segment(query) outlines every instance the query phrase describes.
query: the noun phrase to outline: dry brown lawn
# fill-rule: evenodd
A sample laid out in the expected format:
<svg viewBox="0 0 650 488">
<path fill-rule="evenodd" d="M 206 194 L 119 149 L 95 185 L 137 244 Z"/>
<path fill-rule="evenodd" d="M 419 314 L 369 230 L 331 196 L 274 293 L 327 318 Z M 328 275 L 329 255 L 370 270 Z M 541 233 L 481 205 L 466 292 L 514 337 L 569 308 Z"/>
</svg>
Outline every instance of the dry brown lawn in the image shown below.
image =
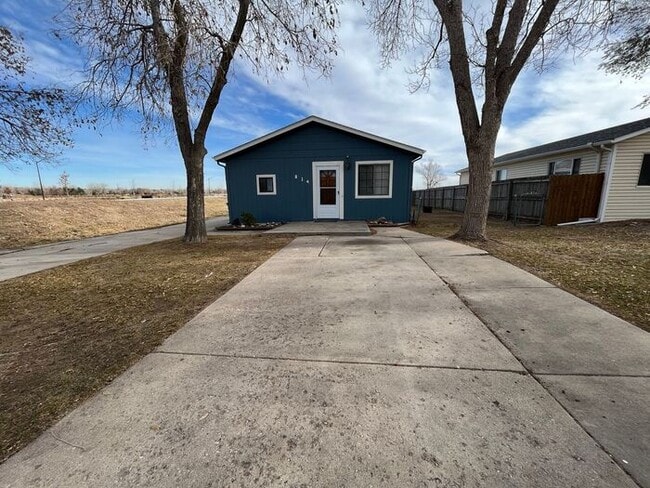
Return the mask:
<svg viewBox="0 0 650 488">
<path fill-rule="evenodd" d="M 211 237 L 205 246 L 187 246 L 178 241 L 168 241 L 130 249 L 0 283 L 0 461 L 19 449 L 71 409 L 89 397 L 158 345 L 208 304 L 224 293 L 288 242 L 290 238 L 283 236 L 237 236 Z"/>
<path fill-rule="evenodd" d="M 78 239 L 127 231 L 164 226 L 185 221 L 185 198 L 124 199 L 87 197 L 69 197 L 43 200 L 36 198 L 11 201 L 0 199 L 0 249 L 13 249 L 21 247 L 65 240 Z M 206 217 L 213 217 L 227 214 L 226 200 L 225 196 L 210 196 L 205 199 Z"/>
<path fill-rule="evenodd" d="M 493 255 L 531 272 L 552 283 L 577 295 L 650 332 L 650 221 L 631 221 L 593 225 L 550 227 L 546 226 L 516 227 L 510 222 L 490 218 L 488 225 L 488 241 L 481 243 L 468 243 L 487 250 Z M 437 210 L 430 214 L 423 214 L 415 230 L 440 237 L 448 237 L 457 230 L 462 214 L 453 212 Z"/>
</svg>

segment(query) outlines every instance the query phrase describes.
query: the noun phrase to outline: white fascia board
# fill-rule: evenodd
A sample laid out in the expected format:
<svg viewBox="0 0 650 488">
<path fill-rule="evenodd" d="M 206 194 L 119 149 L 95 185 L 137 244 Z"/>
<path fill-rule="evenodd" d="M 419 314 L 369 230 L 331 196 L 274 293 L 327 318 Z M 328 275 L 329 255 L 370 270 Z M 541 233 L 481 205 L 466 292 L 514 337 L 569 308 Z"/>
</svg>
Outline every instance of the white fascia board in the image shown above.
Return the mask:
<svg viewBox="0 0 650 488">
<path fill-rule="evenodd" d="M 539 159 L 558 154 L 579 151 L 587 149 L 596 149 L 593 147 L 605 144 L 610 144 L 614 141 L 603 141 L 601 142 L 591 143 L 579 146 L 546 152 L 524 157 L 512 159 L 496 163 L 493 164 L 493 167 L 520 163 L 536 159 Z M 458 174 L 467 172 L 470 167 L 465 167 L 455 172 Z"/>
<path fill-rule="evenodd" d="M 620 137 L 609 142 L 613 143 L 618 143 L 650 132 L 650 128 L 646 128 Z"/>
</svg>

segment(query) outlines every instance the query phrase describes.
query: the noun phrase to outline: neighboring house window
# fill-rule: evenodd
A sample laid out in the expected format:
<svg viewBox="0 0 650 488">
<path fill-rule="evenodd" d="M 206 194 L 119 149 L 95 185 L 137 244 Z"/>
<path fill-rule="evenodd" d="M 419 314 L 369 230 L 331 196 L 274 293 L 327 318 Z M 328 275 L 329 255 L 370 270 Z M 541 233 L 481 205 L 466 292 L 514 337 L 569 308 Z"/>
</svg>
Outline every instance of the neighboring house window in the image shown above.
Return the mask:
<svg viewBox="0 0 650 488">
<path fill-rule="evenodd" d="M 550 162 L 548 168 L 548 175 L 568 175 L 579 174 L 580 170 L 581 158 L 576 158 L 574 159 L 566 159 L 553 162 Z"/>
<path fill-rule="evenodd" d="M 507 170 L 505 169 L 500 169 L 496 171 L 496 181 L 503 181 L 507 179 Z"/>
<path fill-rule="evenodd" d="M 650 154 L 644 154 L 643 158 L 638 182 L 638 186 L 650 186 Z"/>
<path fill-rule="evenodd" d="M 356 166 L 356 198 L 392 198 L 393 161 L 357 161 Z"/>
<path fill-rule="evenodd" d="M 573 163 L 572 174 L 575 175 L 580 174 L 581 158 L 575 158 L 573 159 Z"/>
<path fill-rule="evenodd" d="M 256 175 L 257 189 L 257 195 L 276 195 L 276 175 Z"/>
</svg>

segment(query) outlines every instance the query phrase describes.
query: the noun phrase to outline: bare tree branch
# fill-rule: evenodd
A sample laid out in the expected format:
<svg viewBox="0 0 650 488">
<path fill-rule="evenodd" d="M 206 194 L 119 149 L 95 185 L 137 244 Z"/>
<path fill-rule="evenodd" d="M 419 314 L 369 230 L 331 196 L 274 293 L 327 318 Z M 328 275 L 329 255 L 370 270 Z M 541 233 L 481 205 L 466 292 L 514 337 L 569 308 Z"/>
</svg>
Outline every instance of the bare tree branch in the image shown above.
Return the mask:
<svg viewBox="0 0 650 488">
<path fill-rule="evenodd" d="M 601 68 L 608 72 L 633 77 L 639 79 L 650 70 L 650 0 L 626 0 L 614 14 L 614 24 L 616 39 L 607 45 Z M 650 105 L 650 95 L 646 95 L 639 106 L 644 107 Z"/>
<path fill-rule="evenodd" d="M 95 108 L 99 113 L 117 117 L 130 110 L 136 110 L 142 118 L 143 133 L 167 129 L 171 120 L 186 170 L 187 180 L 188 215 L 185 238 L 186 242 L 203 242 L 208 238 L 205 229 L 203 203 L 203 160 L 207 152 L 205 145 L 207 133 L 235 59 L 250 63 L 253 70 L 266 74 L 283 72 L 290 62 L 327 75 L 331 69 L 331 59 L 336 53 L 335 29 L 338 22 L 338 0 L 161 0 L 70 0 L 62 21 L 62 33 L 72 38 L 84 49 L 87 59 L 86 81 L 83 87 L 83 94 L 95 102 Z"/>
<path fill-rule="evenodd" d="M 416 162 L 415 170 L 423 179 L 425 184 L 425 188 L 429 189 L 434 187 L 441 183 L 445 178 L 441 166 L 432 160 Z"/>
<path fill-rule="evenodd" d="M 541 70 L 555 57 L 570 49 L 576 52 L 599 44 L 607 31 L 611 15 L 610 2 L 594 2 L 590 0 L 494 0 L 464 4 L 462 0 L 432 0 L 433 9 L 427 0 L 371 0 L 368 9 L 371 16 L 371 25 L 381 41 L 383 55 L 388 59 L 394 59 L 407 50 L 425 52 L 411 72 L 419 77 L 411 88 L 428 88 L 429 71 L 448 61 L 468 160 L 470 177 L 466 210 L 458 237 L 483 240 L 485 234 L 494 151 L 504 109 L 514 84 L 523 69 L 530 67 Z M 444 36 L 438 34 L 438 26 L 444 27 Z"/>
<path fill-rule="evenodd" d="M 67 92 L 62 89 L 54 87 L 41 87 L 28 85 L 24 78 L 28 70 L 28 61 L 21 43 L 8 28 L 0 26 L 0 141 L 0 165 L 10 168 L 19 163 L 52 162 L 60 153 L 62 148 L 71 146 L 70 131 L 74 122 L 72 114 L 73 104 Z"/>
</svg>

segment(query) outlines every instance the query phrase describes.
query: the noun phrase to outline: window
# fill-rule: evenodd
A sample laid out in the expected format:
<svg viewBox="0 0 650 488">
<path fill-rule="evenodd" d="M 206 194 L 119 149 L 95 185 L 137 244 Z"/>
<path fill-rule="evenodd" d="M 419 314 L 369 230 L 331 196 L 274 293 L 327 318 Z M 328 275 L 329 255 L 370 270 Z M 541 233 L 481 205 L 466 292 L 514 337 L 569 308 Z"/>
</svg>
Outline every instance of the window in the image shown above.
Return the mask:
<svg viewBox="0 0 650 488">
<path fill-rule="evenodd" d="M 505 169 L 500 169 L 496 171 L 496 181 L 503 181 L 507 179 L 507 170 Z"/>
<path fill-rule="evenodd" d="M 393 161 L 371 161 L 363 162 L 357 161 L 356 166 L 356 198 L 391 198 L 392 194 Z"/>
<path fill-rule="evenodd" d="M 572 174 L 575 175 L 580 174 L 581 159 L 579 158 L 574 158 L 573 161 Z"/>
<path fill-rule="evenodd" d="M 548 168 L 548 175 L 568 175 L 579 174 L 580 170 L 581 158 L 575 158 L 573 159 L 569 159 L 559 160 L 554 162 L 550 162 Z"/>
<path fill-rule="evenodd" d="M 640 174 L 639 175 L 638 186 L 650 186 L 650 154 L 644 154 L 641 166 Z"/>
<path fill-rule="evenodd" d="M 257 189 L 257 195 L 276 195 L 276 175 L 256 175 Z"/>
</svg>

